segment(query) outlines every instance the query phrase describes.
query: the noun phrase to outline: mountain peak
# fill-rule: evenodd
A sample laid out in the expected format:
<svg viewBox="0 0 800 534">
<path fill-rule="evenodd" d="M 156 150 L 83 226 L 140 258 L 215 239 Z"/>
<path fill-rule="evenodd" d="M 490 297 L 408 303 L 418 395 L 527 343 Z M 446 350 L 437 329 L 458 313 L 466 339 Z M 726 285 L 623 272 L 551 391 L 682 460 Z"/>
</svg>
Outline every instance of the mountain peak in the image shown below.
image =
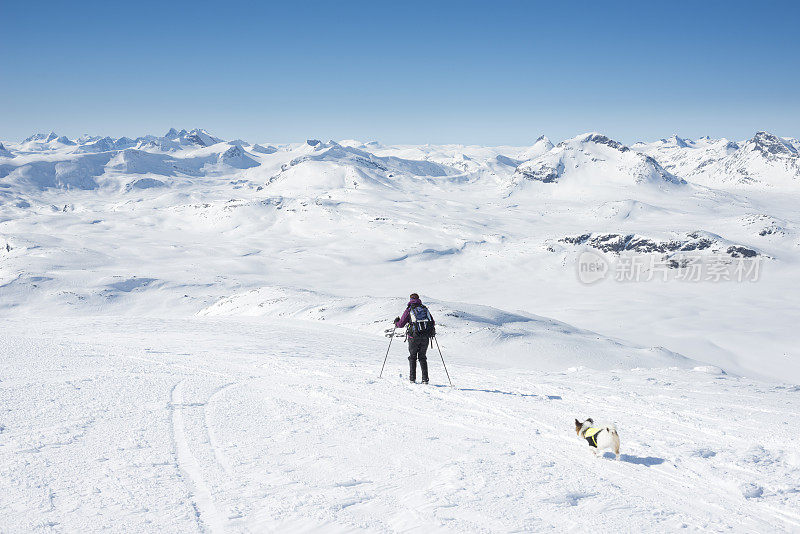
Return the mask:
<svg viewBox="0 0 800 534">
<path fill-rule="evenodd" d="M 61 144 L 68 145 L 76 145 L 76 143 L 65 136 L 59 136 L 54 140 L 57 142 Z"/>
<path fill-rule="evenodd" d="M 553 143 L 545 135 L 541 135 L 536 140 L 533 145 L 516 155 L 516 159 L 522 161 L 527 161 L 542 155 L 550 150 L 554 147 Z"/>
<path fill-rule="evenodd" d="M 244 156 L 244 150 L 242 146 L 237 144 L 235 144 L 221 154 L 223 159 L 236 158 Z"/>
<path fill-rule="evenodd" d="M 46 135 L 42 133 L 36 133 L 26 138 L 23 142 L 25 143 L 42 140 L 46 138 Z"/>
<path fill-rule="evenodd" d="M 181 140 L 187 143 L 195 144 L 204 147 L 210 146 L 219 142 L 222 140 L 213 136 L 207 131 L 201 128 L 197 128 L 187 133 L 185 129 L 179 132 Z"/>
<path fill-rule="evenodd" d="M 260 164 L 252 159 L 245 149 L 240 144 L 235 144 L 219 155 L 218 160 L 220 162 L 236 168 L 243 169 L 257 166 Z"/>
<path fill-rule="evenodd" d="M 173 127 L 163 136 L 163 139 L 170 140 L 174 141 L 184 137 L 190 133 L 186 129 L 182 129 L 179 131 Z"/>
<path fill-rule="evenodd" d="M 270 154 L 274 153 L 278 151 L 278 149 L 272 146 L 265 147 L 259 144 L 255 144 L 251 146 L 251 151 L 264 154 Z"/>
<path fill-rule="evenodd" d="M 678 136 L 677 134 L 673 134 L 673 135 L 666 139 L 660 140 L 664 143 L 676 146 L 682 148 L 686 148 L 690 147 L 690 142 L 687 142 L 687 140 Z"/>
<path fill-rule="evenodd" d="M 563 146 L 575 144 L 590 143 L 605 145 L 625 153 L 629 148 L 621 143 L 610 138 L 603 134 L 596 132 L 588 132 L 566 140 L 561 142 L 558 146 Z"/>
<path fill-rule="evenodd" d="M 752 150 L 759 151 L 765 156 L 769 154 L 776 154 L 794 156 L 799 155 L 796 148 L 782 139 L 775 135 L 764 131 L 760 131 L 755 134 L 753 138 L 748 141 L 748 145 L 752 145 Z"/>
<path fill-rule="evenodd" d="M 634 150 L 599 133 L 589 132 L 561 142 L 553 149 L 518 166 L 515 172 L 516 179 L 546 183 L 570 182 L 584 186 L 597 186 L 650 184 L 660 186 L 667 184 L 682 185 L 687 182 L 664 169 L 654 158 Z M 613 149 L 611 152 L 606 147 Z"/>
</svg>

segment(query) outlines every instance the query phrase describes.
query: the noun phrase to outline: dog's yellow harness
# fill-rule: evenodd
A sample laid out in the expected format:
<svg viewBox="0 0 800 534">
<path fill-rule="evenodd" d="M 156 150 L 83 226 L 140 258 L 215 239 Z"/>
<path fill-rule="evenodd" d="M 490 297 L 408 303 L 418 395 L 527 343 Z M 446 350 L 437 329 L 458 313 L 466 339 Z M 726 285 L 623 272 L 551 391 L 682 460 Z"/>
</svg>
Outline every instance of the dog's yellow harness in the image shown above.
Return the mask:
<svg viewBox="0 0 800 534">
<path fill-rule="evenodd" d="M 603 429 L 601 428 L 593 428 L 589 427 L 584 433 L 584 438 L 586 439 L 590 446 L 597 448 L 597 439 L 596 435 Z"/>
</svg>

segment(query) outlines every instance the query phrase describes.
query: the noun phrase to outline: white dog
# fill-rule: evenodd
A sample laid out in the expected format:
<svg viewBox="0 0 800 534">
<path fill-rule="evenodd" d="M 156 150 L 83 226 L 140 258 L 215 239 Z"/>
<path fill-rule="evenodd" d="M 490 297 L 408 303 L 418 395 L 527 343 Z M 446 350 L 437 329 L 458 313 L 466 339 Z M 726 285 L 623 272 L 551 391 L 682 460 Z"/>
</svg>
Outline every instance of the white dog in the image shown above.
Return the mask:
<svg viewBox="0 0 800 534">
<path fill-rule="evenodd" d="M 597 455 L 598 450 L 609 450 L 613 451 L 617 459 L 619 459 L 619 454 L 620 442 L 616 427 L 612 425 L 599 426 L 595 427 L 594 422 L 591 418 L 587 418 L 583 423 L 575 419 L 575 427 L 578 437 L 585 439 L 592 448 L 593 453 Z"/>
</svg>

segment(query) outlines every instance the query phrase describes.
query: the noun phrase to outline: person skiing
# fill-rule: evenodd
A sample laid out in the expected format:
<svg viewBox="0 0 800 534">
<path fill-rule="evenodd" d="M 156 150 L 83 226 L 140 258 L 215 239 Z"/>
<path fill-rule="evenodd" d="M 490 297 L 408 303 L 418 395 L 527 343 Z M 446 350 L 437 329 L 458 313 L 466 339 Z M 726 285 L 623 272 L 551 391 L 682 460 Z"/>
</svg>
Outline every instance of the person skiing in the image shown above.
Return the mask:
<svg viewBox="0 0 800 534">
<path fill-rule="evenodd" d="M 423 305 L 417 293 L 412 293 L 406 309 L 400 317 L 396 317 L 394 323 L 396 328 L 407 327 L 406 336 L 410 355 L 408 359 L 410 366 L 409 378 L 410 382 L 416 382 L 416 363 L 419 359 L 422 383 L 427 384 L 429 380 L 426 354 L 430 338 L 435 336 L 435 322 L 427 307 Z"/>
</svg>

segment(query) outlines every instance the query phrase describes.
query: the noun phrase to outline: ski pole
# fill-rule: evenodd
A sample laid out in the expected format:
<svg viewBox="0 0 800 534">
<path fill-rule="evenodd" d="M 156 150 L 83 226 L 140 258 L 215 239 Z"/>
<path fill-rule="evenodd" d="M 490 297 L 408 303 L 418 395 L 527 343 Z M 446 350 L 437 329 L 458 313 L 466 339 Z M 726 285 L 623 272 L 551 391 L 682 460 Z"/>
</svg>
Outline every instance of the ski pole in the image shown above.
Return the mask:
<svg viewBox="0 0 800 534">
<path fill-rule="evenodd" d="M 447 370 L 443 357 L 442 352 L 438 343 L 438 338 L 437 340 L 435 336 L 432 338 L 436 341 L 436 345 L 440 355 L 448 380 L 452 388 L 453 386 L 452 382 L 449 376 L 449 372 Z"/>
<path fill-rule="evenodd" d="M 390 340 L 389 345 L 387 349 L 386 355 L 378 378 L 382 378 L 382 373 L 384 369 L 386 361 L 387 361 L 390 349 L 394 336 L 394 329 L 393 329 L 390 336 Z"/>
</svg>

